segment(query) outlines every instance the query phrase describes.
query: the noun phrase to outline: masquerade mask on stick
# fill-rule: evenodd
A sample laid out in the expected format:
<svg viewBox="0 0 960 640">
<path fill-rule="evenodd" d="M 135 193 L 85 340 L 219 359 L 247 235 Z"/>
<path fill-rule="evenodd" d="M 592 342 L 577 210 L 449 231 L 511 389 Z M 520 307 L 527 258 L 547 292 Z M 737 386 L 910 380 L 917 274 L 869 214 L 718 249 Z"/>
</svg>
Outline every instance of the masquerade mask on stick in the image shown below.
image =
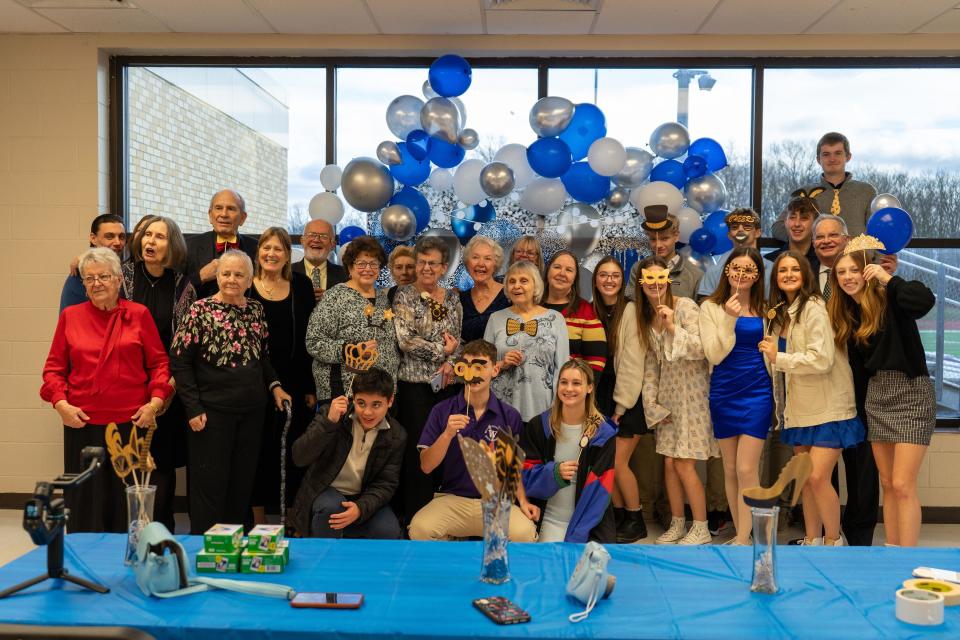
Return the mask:
<svg viewBox="0 0 960 640">
<path fill-rule="evenodd" d="M 672 282 L 669 276 L 669 271 L 665 269 L 657 271 L 643 268 L 645 269 L 641 269 L 641 283 L 650 286 L 657 286 L 658 307 L 661 303 L 660 284 L 668 284 Z"/>
<path fill-rule="evenodd" d="M 752 283 L 759 278 L 759 272 L 754 264 L 744 265 L 736 264 L 731 261 L 727 263 L 724 272 L 725 276 L 734 278 L 736 282 L 736 293 L 739 294 L 740 286 L 742 282 Z"/>
</svg>

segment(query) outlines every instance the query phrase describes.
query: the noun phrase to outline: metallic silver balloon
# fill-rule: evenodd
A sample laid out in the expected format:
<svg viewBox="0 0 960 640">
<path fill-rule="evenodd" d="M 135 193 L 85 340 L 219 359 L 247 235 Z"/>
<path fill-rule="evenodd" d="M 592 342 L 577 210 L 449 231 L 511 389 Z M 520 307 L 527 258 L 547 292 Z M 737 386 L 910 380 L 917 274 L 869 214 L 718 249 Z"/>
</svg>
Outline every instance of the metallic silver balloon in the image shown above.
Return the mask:
<svg viewBox="0 0 960 640">
<path fill-rule="evenodd" d="M 674 122 L 668 122 L 657 127 L 651 135 L 649 143 L 650 147 L 657 156 L 668 159 L 673 159 L 681 156 L 686 153 L 690 143 L 690 137 L 687 128 L 681 124 Z"/>
<path fill-rule="evenodd" d="M 622 170 L 611 178 L 616 185 L 630 189 L 637 187 L 647 179 L 652 169 L 654 156 L 645 150 L 634 147 L 626 147 L 627 158 Z"/>
<path fill-rule="evenodd" d="M 691 179 L 686 185 L 685 192 L 687 206 L 702 214 L 709 214 L 724 206 L 727 196 L 727 190 L 721 179 L 714 174 L 708 174 L 698 178 Z"/>
<path fill-rule="evenodd" d="M 605 204 L 612 209 L 620 209 L 629 202 L 629 190 L 623 187 L 616 187 L 610 191 L 610 192 L 605 200 Z"/>
<path fill-rule="evenodd" d="M 467 117 L 467 112 L 464 104 L 460 97 L 450 97 L 449 100 L 454 104 L 457 109 L 459 116 L 459 125 L 461 128 L 465 126 Z"/>
<path fill-rule="evenodd" d="M 902 208 L 902 206 L 898 198 L 888 193 L 882 193 L 874 197 L 870 204 L 870 210 L 871 214 L 882 209 L 891 207 Z"/>
<path fill-rule="evenodd" d="M 391 132 L 401 140 L 405 140 L 409 133 L 421 128 L 420 113 L 424 105 L 423 101 L 415 96 L 401 95 L 393 100 L 388 106 L 386 113 L 386 123 Z"/>
<path fill-rule="evenodd" d="M 383 163 L 389 165 L 397 165 L 402 163 L 402 161 L 399 149 L 396 143 L 392 141 L 386 140 L 379 144 L 376 151 L 377 158 Z"/>
<path fill-rule="evenodd" d="M 474 129 L 466 128 L 460 132 L 458 139 L 458 144 L 466 150 L 471 150 L 476 148 L 479 144 L 479 135 Z"/>
<path fill-rule="evenodd" d="M 380 163 L 370 158 L 360 157 L 349 162 L 343 172 L 341 182 L 341 192 L 349 204 L 357 210 L 370 213 L 382 208 L 388 203 L 394 192 L 394 179 L 388 170 Z"/>
<path fill-rule="evenodd" d="M 442 228 L 431 228 L 423 232 L 422 237 L 435 237 L 439 238 L 446 244 L 448 251 L 448 268 L 443 277 L 447 278 L 451 278 L 460 263 L 461 257 L 461 243 L 454 233 L 450 229 Z"/>
<path fill-rule="evenodd" d="M 537 135 L 543 137 L 550 137 L 558 135 L 565 130 L 574 116 L 575 106 L 570 100 L 561 97 L 549 96 L 537 101 L 531 109 L 529 116 L 530 126 Z"/>
<path fill-rule="evenodd" d="M 495 161 L 488 164 L 480 171 L 480 183 L 481 187 L 486 194 L 493 198 L 502 198 L 509 194 L 513 189 L 515 185 L 515 178 L 512 169 L 504 163 Z"/>
<path fill-rule="evenodd" d="M 597 210 L 591 206 L 580 203 L 574 203 L 563 208 L 554 223 L 557 227 L 556 231 L 563 239 L 567 247 L 579 258 L 583 258 L 597 247 L 602 231 L 601 217 Z"/>
<path fill-rule="evenodd" d="M 422 86 L 422 93 L 427 100 L 440 96 L 433 89 L 429 81 L 430 80 L 425 80 Z"/>
<path fill-rule="evenodd" d="M 451 144 L 456 144 L 460 130 L 459 115 L 456 105 L 447 98 L 437 97 L 429 100 L 422 108 L 420 112 L 420 127 L 431 136 L 435 136 Z"/>
<path fill-rule="evenodd" d="M 400 204 L 394 204 L 383 209 L 380 220 L 384 233 L 389 239 L 402 242 L 411 239 L 416 233 L 416 219 L 413 213 L 407 206 Z"/>
</svg>

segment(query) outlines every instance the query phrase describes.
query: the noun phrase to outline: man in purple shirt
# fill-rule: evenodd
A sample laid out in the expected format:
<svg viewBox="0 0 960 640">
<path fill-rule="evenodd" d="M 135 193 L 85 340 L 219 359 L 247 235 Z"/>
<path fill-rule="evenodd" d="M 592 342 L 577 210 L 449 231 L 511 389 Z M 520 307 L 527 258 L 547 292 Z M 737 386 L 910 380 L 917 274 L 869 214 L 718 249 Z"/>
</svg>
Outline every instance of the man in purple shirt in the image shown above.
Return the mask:
<svg viewBox="0 0 960 640">
<path fill-rule="evenodd" d="M 518 410 L 494 397 L 489 385 L 499 371 L 496 365 L 497 348 L 485 340 L 474 340 L 464 345 L 463 358 L 468 364 L 477 365 L 478 373 L 466 384 L 470 385 L 470 401 L 468 406 L 464 391 L 436 405 L 429 415 L 418 444 L 422 472 L 429 474 L 442 464 L 442 480 L 436 496 L 412 518 L 408 536 L 413 540 L 447 540 L 453 538 L 478 537 L 484 535 L 480 495 L 466 468 L 457 438 L 457 434 L 479 441 L 493 442 L 499 430 L 508 431 L 518 442 L 524 425 Z M 509 535 L 510 541 L 533 542 L 537 536 L 534 521 L 539 517 L 539 509 L 527 501 L 521 485 L 518 490 L 519 507 L 514 505 L 510 514 Z"/>
</svg>

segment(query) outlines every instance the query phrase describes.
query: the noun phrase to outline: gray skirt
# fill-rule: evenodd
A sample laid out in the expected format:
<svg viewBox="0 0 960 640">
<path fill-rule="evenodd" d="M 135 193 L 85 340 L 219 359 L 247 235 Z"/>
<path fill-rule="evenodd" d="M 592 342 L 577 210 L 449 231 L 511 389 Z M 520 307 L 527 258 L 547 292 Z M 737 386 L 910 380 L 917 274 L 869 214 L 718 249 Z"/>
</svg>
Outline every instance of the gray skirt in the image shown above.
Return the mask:
<svg viewBox="0 0 960 640">
<path fill-rule="evenodd" d="M 932 380 L 928 376 L 908 377 L 903 372 L 888 370 L 880 370 L 869 380 L 865 404 L 869 441 L 929 445 L 936 424 L 936 399 Z"/>
</svg>

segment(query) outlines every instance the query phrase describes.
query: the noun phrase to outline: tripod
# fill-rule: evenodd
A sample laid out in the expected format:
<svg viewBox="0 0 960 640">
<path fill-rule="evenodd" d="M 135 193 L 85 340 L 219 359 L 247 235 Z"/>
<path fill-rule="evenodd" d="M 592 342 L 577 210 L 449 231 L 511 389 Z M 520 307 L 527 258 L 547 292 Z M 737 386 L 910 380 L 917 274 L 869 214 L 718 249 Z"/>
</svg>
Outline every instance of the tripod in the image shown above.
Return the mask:
<svg viewBox="0 0 960 640">
<path fill-rule="evenodd" d="M 108 587 L 70 574 L 64 566 L 64 528 L 68 519 L 68 514 L 62 497 L 52 498 L 53 492 L 59 489 L 65 491 L 77 486 L 91 477 L 100 467 L 104 454 L 103 447 L 86 447 L 81 454 L 88 467 L 79 474 L 65 474 L 50 482 L 38 482 L 33 497 L 24 507 L 23 527 L 29 533 L 35 544 L 47 546 L 47 572 L 1 591 L 0 598 L 6 597 L 49 579 L 64 580 L 99 593 L 109 593 Z"/>
</svg>

